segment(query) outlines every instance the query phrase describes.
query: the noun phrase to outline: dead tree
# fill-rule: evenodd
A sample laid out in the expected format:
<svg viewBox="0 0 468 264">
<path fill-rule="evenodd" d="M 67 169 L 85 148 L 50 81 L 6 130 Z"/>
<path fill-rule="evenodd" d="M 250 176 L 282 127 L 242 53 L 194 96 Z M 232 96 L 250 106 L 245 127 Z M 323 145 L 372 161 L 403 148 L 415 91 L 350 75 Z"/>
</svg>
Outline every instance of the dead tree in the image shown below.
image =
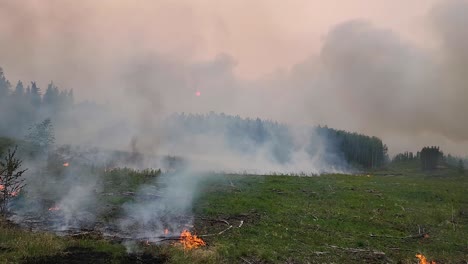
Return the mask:
<svg viewBox="0 0 468 264">
<path fill-rule="evenodd" d="M 9 207 L 8 206 L 11 199 L 19 194 L 20 190 L 25 186 L 23 175 L 27 169 L 21 170 L 22 161 L 15 157 L 17 149 L 17 145 L 13 150 L 8 149 L 8 153 L 3 160 L 0 160 L 0 215 L 5 215 L 8 211 Z"/>
</svg>

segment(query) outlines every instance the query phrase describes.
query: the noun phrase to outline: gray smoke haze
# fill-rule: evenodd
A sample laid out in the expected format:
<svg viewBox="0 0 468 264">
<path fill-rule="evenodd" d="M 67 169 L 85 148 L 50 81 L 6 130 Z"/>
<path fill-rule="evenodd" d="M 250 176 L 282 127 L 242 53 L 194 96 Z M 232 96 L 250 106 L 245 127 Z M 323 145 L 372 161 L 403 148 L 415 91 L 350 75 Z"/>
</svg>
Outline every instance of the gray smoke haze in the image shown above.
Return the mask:
<svg viewBox="0 0 468 264">
<path fill-rule="evenodd" d="M 166 227 L 176 232 L 192 223 L 192 203 L 199 191 L 200 178 L 210 171 L 269 173 L 305 173 L 340 172 L 347 169 L 339 157 L 329 157 L 324 139 L 308 130 L 310 125 L 323 125 L 378 136 L 389 146 L 391 153 L 409 150 L 415 151 L 426 145 L 440 145 L 443 151 L 465 156 L 468 145 L 468 123 L 464 120 L 468 107 L 468 2 L 463 0 L 441 1 L 425 14 L 425 24 L 420 30 L 431 43 L 425 46 L 397 30 L 359 16 L 336 20 L 334 25 L 321 32 L 323 39 L 291 45 L 291 39 L 281 41 L 289 34 L 265 7 L 276 6 L 272 1 L 260 2 L 249 9 L 236 9 L 238 14 L 245 14 L 249 18 L 236 17 L 245 33 L 240 44 L 227 19 L 208 7 L 212 2 L 206 1 L 198 6 L 187 1 L 66 1 L 0 0 L 0 63 L 11 82 L 37 80 L 43 90 L 51 78 L 60 88 L 73 89 L 78 101 L 90 100 L 98 103 L 82 102 L 55 123 L 57 143 L 143 153 L 147 155 L 139 164 L 133 164 L 125 158 L 121 160 L 101 151 L 93 154 L 75 151 L 101 167 L 118 167 L 127 166 L 161 168 L 161 155 L 183 156 L 189 159 L 189 165 L 185 170 L 172 174 L 165 174 L 139 189 L 135 197 L 159 196 L 157 199 L 135 200 L 117 208 L 124 212 L 113 228 L 126 234 L 132 232 L 133 238 L 162 235 Z M 84 224 L 97 225 L 95 206 L 106 183 L 90 171 L 82 170 L 70 156 L 71 167 L 66 169 L 63 178 L 43 173 L 45 162 L 32 166 L 25 191 L 29 197 L 51 197 L 38 207 L 33 204 L 15 208 L 19 223 L 33 210 L 45 210 L 51 206 L 60 207 L 54 229 L 81 228 Z M 257 146 L 250 139 L 234 140 L 226 134 L 225 127 L 215 122 L 211 134 L 195 133 L 182 127 L 168 127 L 167 116 L 175 112 L 206 113 L 212 111 L 245 117 L 268 119 L 291 124 L 291 148 L 285 163 L 273 155 L 275 149 L 285 150 L 280 139 L 272 137 Z M 260 75 L 248 79 L 237 71 L 246 55 L 260 62 L 250 63 L 259 68 Z M 280 49 L 271 49 L 269 45 L 297 51 L 302 59 L 273 67 L 266 65 L 285 56 Z M 235 53 L 252 43 L 250 37 L 263 44 L 257 52 Z M 237 44 L 227 49 L 226 43 L 237 39 Z M 212 45 L 221 47 L 206 52 Z"/>
<path fill-rule="evenodd" d="M 136 147 L 142 151 L 158 154 L 161 148 L 160 121 L 171 112 L 204 113 L 212 110 L 247 117 L 258 117 L 296 124 L 325 124 L 329 126 L 379 136 L 389 145 L 391 153 L 408 150 L 414 151 L 427 144 L 438 144 L 446 151 L 465 156 L 468 145 L 468 123 L 463 121 L 468 103 L 467 73 L 468 55 L 466 48 L 468 42 L 467 21 L 468 4 L 466 0 L 439 1 L 425 15 L 424 24 L 417 31 L 428 38 L 416 41 L 394 27 L 389 29 L 382 19 L 363 20 L 357 15 L 334 20 L 337 24 L 322 32 L 322 41 L 317 39 L 313 45 L 320 48 L 301 49 L 302 63 L 286 64 L 270 74 L 247 80 L 236 72 L 246 58 L 222 50 L 225 43 L 236 40 L 229 19 L 210 9 L 210 1 L 197 5 L 182 1 L 150 3 L 121 1 L 97 3 L 93 1 L 14 1 L 2 0 L 0 4 L 0 62 L 10 79 L 38 80 L 42 88 L 51 79 L 64 88 L 73 88 L 78 99 L 90 99 L 106 105 L 107 113 L 99 113 L 86 108 L 71 120 L 57 127 L 57 137 L 60 143 L 93 144 L 117 148 L 129 148 L 132 139 L 136 139 Z M 245 11 L 266 19 L 265 25 L 255 24 L 246 28 L 245 43 L 236 43 L 240 48 L 249 44 L 248 37 L 262 31 L 266 39 L 276 46 L 281 34 L 288 35 L 277 24 L 286 23 L 273 16 L 274 3 L 262 2 Z M 217 44 L 221 49 L 214 49 L 219 55 L 204 51 Z M 268 62 L 268 56 L 259 56 L 258 60 Z M 282 57 L 279 52 L 268 55 Z M 299 1 L 291 7 L 302 5 Z M 202 96 L 194 96 L 198 90 Z M 86 122 L 77 122 L 85 117 Z"/>
</svg>

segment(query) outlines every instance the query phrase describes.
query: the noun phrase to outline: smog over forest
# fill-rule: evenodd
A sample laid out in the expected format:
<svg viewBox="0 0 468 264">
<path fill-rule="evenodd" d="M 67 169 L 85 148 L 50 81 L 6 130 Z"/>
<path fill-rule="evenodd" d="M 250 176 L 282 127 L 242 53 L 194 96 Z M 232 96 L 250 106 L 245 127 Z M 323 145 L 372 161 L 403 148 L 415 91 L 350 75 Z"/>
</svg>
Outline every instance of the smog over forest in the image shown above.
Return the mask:
<svg viewBox="0 0 468 264">
<path fill-rule="evenodd" d="M 73 239 L 90 239 L 91 247 L 109 246 L 79 263 L 111 259 L 117 263 L 144 263 L 145 256 L 162 263 L 327 263 L 335 262 L 410 263 L 417 252 L 420 263 L 451 263 L 467 261 L 462 255 L 468 251 L 459 234 L 467 229 L 468 202 L 460 192 L 467 185 L 468 147 L 468 0 L 330 0 L 252 1 L 186 0 L 79 0 L 0 0 L 0 258 L 13 263 L 65 263 L 79 253 Z M 31 235 L 51 235 L 49 250 L 39 253 L 13 247 L 20 234 Z M 388 238 L 419 239 L 417 243 L 402 246 L 385 242 Z M 303 240 L 299 233 L 313 231 L 318 240 Z M 352 243 L 330 237 L 347 237 L 348 229 L 353 231 Z M 298 253 L 295 257 L 284 252 L 289 242 Z M 424 262 L 424 253 L 434 252 L 436 261 Z M 385 247 L 398 248 L 398 252 L 384 251 Z M 188 250 L 204 250 L 199 256 Z M 331 223 L 340 218 L 347 224 Z M 257 241 L 261 235 L 268 246 Z M 278 245 L 270 238 L 278 235 Z M 304 248 L 318 247 L 313 253 Z"/>
</svg>

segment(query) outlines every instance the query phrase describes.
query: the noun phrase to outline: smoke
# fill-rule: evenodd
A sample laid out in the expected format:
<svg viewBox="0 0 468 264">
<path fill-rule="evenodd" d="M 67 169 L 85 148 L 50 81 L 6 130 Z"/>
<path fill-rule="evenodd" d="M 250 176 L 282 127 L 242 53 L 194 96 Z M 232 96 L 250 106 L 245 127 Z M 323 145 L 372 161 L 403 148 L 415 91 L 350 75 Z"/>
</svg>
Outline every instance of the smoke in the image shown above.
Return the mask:
<svg viewBox="0 0 468 264">
<path fill-rule="evenodd" d="M 248 117 L 258 117 L 296 124 L 318 123 L 378 136 L 388 143 L 391 152 L 420 149 L 423 145 L 444 142 L 442 149 L 464 156 L 467 143 L 467 125 L 462 120 L 467 104 L 466 73 L 467 55 L 465 49 L 467 38 L 465 29 L 467 2 L 463 0 L 443 1 L 430 7 L 433 2 L 427 1 L 422 5 L 408 5 L 406 10 L 389 18 L 382 10 L 393 10 L 399 3 L 365 3 L 368 11 L 356 12 L 360 3 L 350 4 L 349 13 L 337 13 L 337 17 L 328 21 L 316 15 L 317 23 L 291 24 L 277 11 L 288 8 L 299 17 L 311 17 L 305 10 L 313 10 L 315 4 L 298 1 L 288 7 L 263 1 L 244 10 L 241 4 L 219 4 L 158 1 L 159 3 L 119 1 L 97 3 L 93 1 L 61 2 L 10 1 L 0 1 L 2 22 L 0 27 L 1 63 L 10 79 L 38 80 L 42 87 L 52 78 L 61 87 L 74 90 L 78 100 L 88 99 L 107 104 L 107 112 L 103 114 L 97 109 L 84 109 L 62 125 L 57 125 L 57 137 L 61 143 L 96 144 L 121 148 L 128 147 L 130 140 L 136 137 L 138 149 L 156 153 L 161 142 L 158 136 L 162 118 L 173 112 L 205 113 L 213 110 Z M 238 24 L 240 12 L 251 26 L 246 28 Z M 248 77 L 274 69 L 278 70 L 246 80 L 239 72 Z M 424 22 L 414 26 L 413 19 L 424 15 Z M 88 122 L 76 122 L 84 118 Z M 329 8 L 321 3 L 323 10 Z M 236 11 L 227 14 L 227 9 Z"/>
<path fill-rule="evenodd" d="M 101 213 L 116 210 L 121 212 L 115 223 L 107 223 L 103 231 L 137 238 L 162 236 L 165 228 L 177 233 L 193 224 L 192 205 L 203 179 L 212 172 L 284 173 L 311 174 L 348 171 L 348 166 L 329 146 L 334 144 L 311 130 L 310 126 L 317 124 L 378 136 L 388 144 L 392 153 L 409 150 L 415 151 L 425 145 L 440 145 L 443 151 L 465 156 L 468 145 L 468 124 L 464 120 L 468 105 L 468 37 L 467 24 L 468 2 L 463 0 L 442 1 L 425 14 L 425 23 L 417 31 L 426 38 L 408 37 L 408 33 L 387 20 L 344 16 L 327 23 L 320 30 L 301 23 L 290 25 L 279 14 L 288 13 L 269 1 L 255 3 L 248 9 L 236 4 L 225 4 L 237 12 L 232 16 L 226 6 L 210 5 L 210 1 L 197 4 L 181 1 L 70 1 L 0 1 L 0 63 L 11 82 L 35 80 L 43 87 L 52 79 L 61 87 L 74 90 L 79 102 L 54 120 L 57 143 L 85 147 L 71 150 L 64 158 L 72 165 L 57 172 L 46 171 L 44 161 L 28 162 L 27 203 L 15 205 L 16 221 L 23 222 L 31 214 L 40 214 L 55 231 L 102 225 Z M 167 173 L 140 187 L 133 195 L 135 199 L 117 208 L 107 208 L 98 202 L 103 195 L 114 196 L 106 188 L 110 182 L 125 181 L 128 177 L 107 178 L 93 170 L 127 166 L 134 168 L 164 168 L 164 155 L 181 156 L 186 160 L 184 169 Z M 274 125 L 263 133 L 260 125 L 254 122 L 252 138 L 240 136 L 224 119 L 212 118 L 183 126 L 169 117 L 173 113 L 207 113 L 211 111 L 239 115 L 238 119 L 256 117 L 292 124 L 285 128 Z M 297 1 L 291 14 L 304 12 L 306 4 Z M 56 206 L 61 210 L 43 215 L 47 208 Z M 35 201 L 36 197 L 48 197 L 46 201 Z M 258 73 L 242 75 L 246 71 Z"/>
<path fill-rule="evenodd" d="M 468 9 L 468 3 L 464 1 L 447 1 L 433 7 L 427 17 L 427 33 L 432 35 L 435 44 L 421 47 L 405 39 L 395 31 L 379 27 L 370 22 L 362 20 L 354 20 L 336 25 L 326 36 L 319 54 L 306 60 L 292 69 L 289 79 L 291 86 L 300 88 L 307 96 L 308 112 L 316 114 L 313 118 L 317 121 L 331 126 L 359 131 L 383 138 L 393 152 L 411 149 L 416 150 L 426 144 L 443 144 L 442 148 L 447 151 L 464 155 L 468 140 L 468 127 L 462 116 L 467 110 L 467 88 L 466 69 L 467 57 L 465 48 L 468 38 L 463 26 L 467 22 L 464 14 Z"/>
<path fill-rule="evenodd" d="M 130 233 L 135 238 L 145 238 L 152 242 L 159 241 L 161 236 L 170 235 L 178 235 L 185 229 L 189 229 L 193 227 L 192 205 L 198 191 L 200 182 L 202 178 L 207 179 L 206 175 L 193 173 L 187 170 L 185 171 L 178 171 L 177 173 L 165 174 L 159 178 L 151 185 L 146 185 L 140 188 L 138 195 L 143 196 L 154 195 L 149 199 L 144 199 L 130 202 L 123 204 L 123 216 L 118 221 L 119 228 L 125 232 Z"/>
</svg>

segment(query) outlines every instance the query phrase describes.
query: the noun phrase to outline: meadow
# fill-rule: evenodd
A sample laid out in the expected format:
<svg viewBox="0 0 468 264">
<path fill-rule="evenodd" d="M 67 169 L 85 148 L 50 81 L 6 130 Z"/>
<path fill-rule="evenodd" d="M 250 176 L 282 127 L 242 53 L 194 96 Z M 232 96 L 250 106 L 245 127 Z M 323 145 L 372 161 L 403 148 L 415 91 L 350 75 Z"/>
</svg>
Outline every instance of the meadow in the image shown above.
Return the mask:
<svg viewBox="0 0 468 264">
<path fill-rule="evenodd" d="M 177 242 L 154 244 L 141 243 L 136 252 L 128 253 L 122 244 L 96 235 L 72 236 L 59 236 L 45 232 L 30 232 L 4 220 L 0 223 L 0 263 L 419 263 L 415 255 L 419 253 L 438 263 L 468 263 L 468 176 L 450 168 L 429 173 L 421 173 L 417 163 L 395 164 L 383 170 L 353 175 L 324 175 L 308 177 L 268 175 L 212 175 L 200 183 L 200 189 L 193 205 L 194 222 L 193 232 L 200 235 L 211 235 L 203 237 L 207 245 L 193 250 L 186 250 Z M 109 178 L 120 179 L 115 187 L 121 190 L 134 190 L 148 178 L 148 172 L 116 170 L 105 175 Z M 129 197 L 113 197 L 107 202 L 117 204 L 133 198 Z"/>
</svg>

